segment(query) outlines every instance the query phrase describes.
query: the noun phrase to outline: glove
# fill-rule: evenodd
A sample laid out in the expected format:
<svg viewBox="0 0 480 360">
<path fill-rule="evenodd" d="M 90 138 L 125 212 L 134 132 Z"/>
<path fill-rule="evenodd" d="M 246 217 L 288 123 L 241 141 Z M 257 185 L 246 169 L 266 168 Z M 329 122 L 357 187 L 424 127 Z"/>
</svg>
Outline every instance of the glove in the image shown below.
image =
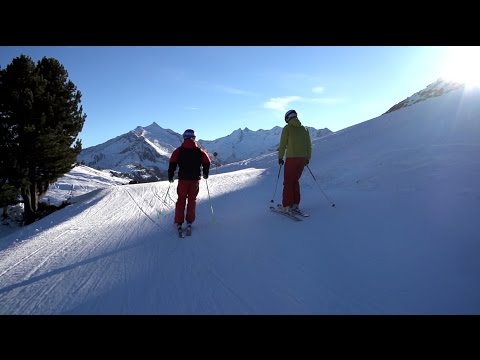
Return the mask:
<svg viewBox="0 0 480 360">
<path fill-rule="evenodd" d="M 208 174 L 203 174 L 203 178 L 206 179 L 208 179 L 209 174 L 208 176 Z"/>
<path fill-rule="evenodd" d="M 279 159 L 278 161 L 279 165 L 284 165 L 284 160 L 283 159 Z"/>
<path fill-rule="evenodd" d="M 306 159 L 306 165 L 310 164 L 309 163 L 309 159 Z"/>
<path fill-rule="evenodd" d="M 168 180 L 171 184 L 172 182 L 173 184 L 174 180 L 173 178 L 169 178 Z"/>
</svg>

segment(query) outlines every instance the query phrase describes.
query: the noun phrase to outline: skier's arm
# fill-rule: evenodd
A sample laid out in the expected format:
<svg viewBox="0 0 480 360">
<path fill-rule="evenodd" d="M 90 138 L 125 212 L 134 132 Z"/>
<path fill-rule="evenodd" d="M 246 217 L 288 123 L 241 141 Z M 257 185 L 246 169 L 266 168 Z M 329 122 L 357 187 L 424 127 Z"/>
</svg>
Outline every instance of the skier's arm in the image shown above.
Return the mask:
<svg viewBox="0 0 480 360">
<path fill-rule="evenodd" d="M 208 155 L 205 151 L 202 151 L 202 172 L 204 177 L 208 177 L 211 163 L 210 159 Z"/>
<path fill-rule="evenodd" d="M 278 149 L 278 157 L 279 159 L 283 159 L 285 154 L 286 149 L 288 140 L 288 128 L 289 127 L 285 126 L 282 131 L 280 142 Z"/>
<path fill-rule="evenodd" d="M 307 149 L 308 153 L 307 158 L 310 162 L 312 151 L 312 145 L 310 135 L 307 129 Z"/>
<path fill-rule="evenodd" d="M 179 153 L 179 149 L 177 148 L 172 154 L 170 158 L 168 172 L 168 176 L 169 180 L 173 179 L 178 163 Z"/>
</svg>

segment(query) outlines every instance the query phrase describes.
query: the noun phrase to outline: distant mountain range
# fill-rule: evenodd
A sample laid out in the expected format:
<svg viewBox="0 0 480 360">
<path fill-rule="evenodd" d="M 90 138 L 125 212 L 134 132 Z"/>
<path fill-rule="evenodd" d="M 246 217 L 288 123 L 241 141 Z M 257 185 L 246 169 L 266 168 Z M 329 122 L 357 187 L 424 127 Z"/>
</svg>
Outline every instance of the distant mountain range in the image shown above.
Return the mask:
<svg viewBox="0 0 480 360">
<path fill-rule="evenodd" d="M 166 179 L 169 160 L 172 152 L 182 143 L 182 135 L 168 129 L 164 129 L 155 122 L 145 128 L 140 126 L 125 134 L 121 135 L 101 144 L 84 149 L 77 158 L 80 163 L 99 170 L 110 169 L 115 176 L 128 177 L 139 182 L 146 182 Z M 198 144 L 208 152 L 213 163 L 219 165 L 239 161 L 276 151 L 279 143 L 282 128 L 277 126 L 269 130 L 261 130 L 253 131 L 247 128 L 236 130 L 229 135 L 212 141 L 198 140 Z M 317 129 L 307 126 L 312 140 L 333 133 L 328 129 Z"/>
<path fill-rule="evenodd" d="M 182 135 L 169 129 L 165 129 L 154 122 L 148 126 L 144 127 L 139 126 L 125 134 L 116 137 L 104 143 L 84 149 L 77 158 L 78 162 L 98 170 L 110 170 L 115 176 L 126 177 L 139 182 L 146 182 L 166 179 L 169 160 L 170 156 L 174 149 L 182 144 Z M 276 151 L 279 143 L 282 127 L 277 126 L 269 130 L 261 130 L 253 131 L 247 128 L 234 130 L 230 135 L 211 141 L 198 139 L 198 144 L 208 152 L 213 163 L 217 165 L 221 165 L 248 159 Z M 465 85 L 457 83 L 444 81 L 439 79 L 422 90 L 391 107 L 385 114 L 446 93 Z M 328 135 L 333 132 L 327 128 L 319 129 L 307 127 L 312 140 Z"/>
</svg>

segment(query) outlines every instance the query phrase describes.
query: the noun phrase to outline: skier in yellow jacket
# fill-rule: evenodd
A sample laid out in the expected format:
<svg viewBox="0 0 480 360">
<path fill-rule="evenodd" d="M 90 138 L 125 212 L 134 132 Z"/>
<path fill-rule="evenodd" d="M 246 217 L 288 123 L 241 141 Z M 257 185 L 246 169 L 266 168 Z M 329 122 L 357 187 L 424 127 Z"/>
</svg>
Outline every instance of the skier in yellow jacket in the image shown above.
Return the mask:
<svg viewBox="0 0 480 360">
<path fill-rule="evenodd" d="M 284 211 L 289 212 L 293 209 L 298 209 L 300 202 L 300 186 L 299 181 L 303 172 L 304 168 L 309 162 L 311 158 L 312 147 L 309 133 L 306 127 L 302 125 L 295 110 L 288 110 L 285 115 L 285 122 L 288 124 L 283 127 L 278 152 L 278 160 L 280 166 L 285 164 L 284 175 L 282 206 Z M 283 160 L 286 154 L 286 161 Z"/>
</svg>

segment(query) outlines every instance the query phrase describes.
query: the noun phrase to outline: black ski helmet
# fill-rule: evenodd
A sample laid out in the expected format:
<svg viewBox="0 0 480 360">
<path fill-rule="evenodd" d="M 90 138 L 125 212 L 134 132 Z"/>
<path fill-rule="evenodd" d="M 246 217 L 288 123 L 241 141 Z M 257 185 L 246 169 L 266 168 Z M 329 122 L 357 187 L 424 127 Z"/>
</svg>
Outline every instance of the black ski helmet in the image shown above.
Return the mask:
<svg viewBox="0 0 480 360">
<path fill-rule="evenodd" d="M 183 139 L 191 139 L 195 140 L 196 137 L 195 134 L 194 130 L 190 129 L 188 129 L 184 131 L 183 135 Z"/>
<path fill-rule="evenodd" d="M 292 117 L 296 117 L 297 116 L 297 112 L 294 110 L 290 110 L 285 113 L 285 122 L 287 122 L 287 124 Z"/>
</svg>

